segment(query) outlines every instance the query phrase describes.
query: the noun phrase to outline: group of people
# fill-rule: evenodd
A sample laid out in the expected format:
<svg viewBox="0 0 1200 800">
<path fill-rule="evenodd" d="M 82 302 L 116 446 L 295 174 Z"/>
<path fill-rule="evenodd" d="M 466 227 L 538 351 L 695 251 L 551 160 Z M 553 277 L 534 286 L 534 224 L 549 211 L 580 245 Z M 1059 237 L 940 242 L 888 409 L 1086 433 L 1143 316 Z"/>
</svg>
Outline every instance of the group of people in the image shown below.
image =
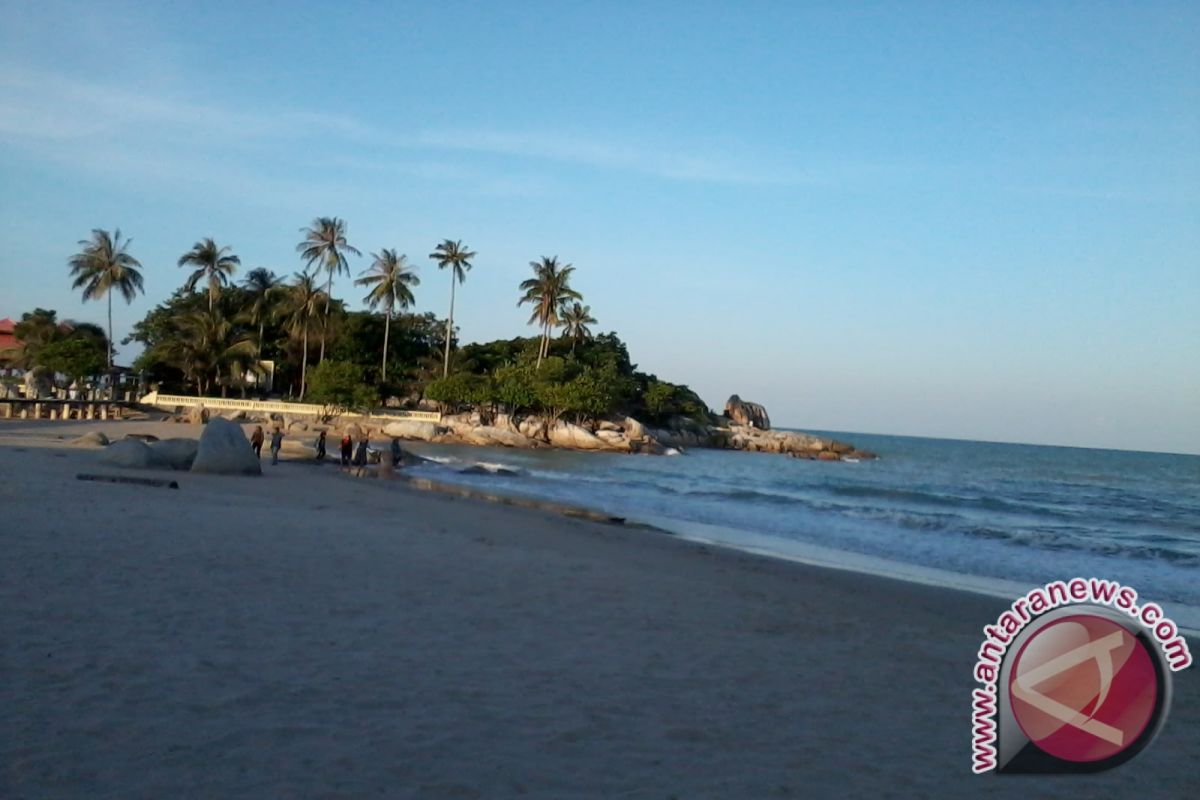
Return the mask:
<svg viewBox="0 0 1200 800">
<path fill-rule="evenodd" d="M 350 433 L 345 433 L 340 441 L 340 462 L 343 467 L 354 466 L 365 466 L 368 461 L 369 438 L 364 432 L 360 437 L 356 450 Z M 272 430 L 270 440 L 271 464 L 277 464 L 284 434 L 278 426 Z M 257 457 L 261 458 L 261 451 L 265 441 L 265 434 L 262 426 L 256 426 L 250 440 L 251 446 Z M 326 431 L 320 431 L 314 444 L 317 463 L 323 463 L 326 458 Z M 403 453 L 398 438 L 392 438 L 390 452 L 392 467 L 401 467 L 403 460 Z"/>
</svg>

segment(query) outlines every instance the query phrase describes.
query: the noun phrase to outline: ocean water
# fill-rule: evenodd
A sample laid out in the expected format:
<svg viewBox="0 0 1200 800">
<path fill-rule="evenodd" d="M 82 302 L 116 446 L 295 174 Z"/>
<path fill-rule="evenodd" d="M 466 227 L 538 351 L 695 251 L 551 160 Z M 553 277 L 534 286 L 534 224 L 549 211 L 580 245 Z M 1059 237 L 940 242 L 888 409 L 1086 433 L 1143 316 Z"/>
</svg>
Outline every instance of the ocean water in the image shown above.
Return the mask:
<svg viewBox="0 0 1200 800">
<path fill-rule="evenodd" d="M 691 538 L 775 556 L 977 590 L 1009 598 L 1050 580 L 1081 576 L 1113 579 L 1134 587 L 1144 599 L 1158 601 L 1180 625 L 1200 631 L 1200 456 L 1195 456 L 826 432 L 882 455 L 879 461 L 853 463 L 804 461 L 779 455 L 698 449 L 674 456 L 646 456 L 410 444 L 413 451 L 440 462 L 416 468 L 433 479 L 590 507 L 651 524 Z M 470 465 L 512 470 L 518 474 L 463 475 L 458 471 Z"/>
</svg>

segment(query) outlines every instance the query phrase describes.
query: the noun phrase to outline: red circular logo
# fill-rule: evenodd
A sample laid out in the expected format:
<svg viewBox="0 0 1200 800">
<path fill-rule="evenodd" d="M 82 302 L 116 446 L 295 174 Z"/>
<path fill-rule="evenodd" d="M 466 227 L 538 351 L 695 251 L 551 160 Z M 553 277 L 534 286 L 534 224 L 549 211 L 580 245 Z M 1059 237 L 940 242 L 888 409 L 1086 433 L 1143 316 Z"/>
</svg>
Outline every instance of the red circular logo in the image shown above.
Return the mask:
<svg viewBox="0 0 1200 800">
<path fill-rule="evenodd" d="M 1161 688 L 1152 658 L 1141 641 L 1122 626 L 1106 618 L 1086 613 L 1063 617 L 1037 631 L 1019 650 L 1008 680 L 1012 712 L 1022 731 L 1038 748 L 1059 759 L 1075 762 L 1093 762 L 1111 757 L 1135 744 L 1152 719 Z"/>
</svg>

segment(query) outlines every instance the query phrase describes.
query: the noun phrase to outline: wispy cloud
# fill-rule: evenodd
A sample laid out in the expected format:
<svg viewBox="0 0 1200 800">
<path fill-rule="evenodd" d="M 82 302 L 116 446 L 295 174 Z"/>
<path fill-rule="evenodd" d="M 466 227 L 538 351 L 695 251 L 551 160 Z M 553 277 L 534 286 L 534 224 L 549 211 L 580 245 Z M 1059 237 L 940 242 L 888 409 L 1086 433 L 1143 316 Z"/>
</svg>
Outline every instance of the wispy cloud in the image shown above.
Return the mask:
<svg viewBox="0 0 1200 800">
<path fill-rule="evenodd" d="M 99 140 L 118 142 L 146 141 L 160 147 L 199 144 L 206 148 L 267 145 L 280 141 L 319 140 L 324 146 L 350 154 L 365 149 L 374 165 L 399 164 L 416 173 L 423 171 L 414 159 L 436 155 L 426 172 L 445 172 L 447 157 L 479 155 L 507 157 L 518 168 L 527 168 L 530 162 L 567 164 L 589 169 L 629 172 L 669 180 L 732 184 L 785 184 L 798 181 L 794 170 L 748 164 L 748 160 L 684 152 L 684 148 L 665 149 L 567 133 L 488 130 L 427 130 L 400 136 L 366 120 L 299 109 L 238 109 L 172 95 L 159 89 L 152 93 L 55 74 L 0 65 L 0 138 L 15 144 L 37 143 L 39 152 L 86 141 L 93 150 Z M 468 171 L 479 174 L 476 165 Z"/>
</svg>

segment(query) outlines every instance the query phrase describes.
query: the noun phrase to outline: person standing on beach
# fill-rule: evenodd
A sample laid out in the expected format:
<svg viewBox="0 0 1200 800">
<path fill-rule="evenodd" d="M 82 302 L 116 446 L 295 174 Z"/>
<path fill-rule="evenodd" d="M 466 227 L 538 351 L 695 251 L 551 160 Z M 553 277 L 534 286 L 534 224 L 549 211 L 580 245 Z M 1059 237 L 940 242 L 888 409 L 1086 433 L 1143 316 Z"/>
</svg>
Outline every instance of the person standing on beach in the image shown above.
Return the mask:
<svg viewBox="0 0 1200 800">
<path fill-rule="evenodd" d="M 316 462 L 323 463 L 326 457 L 326 431 L 322 430 L 319 433 L 316 443 Z"/>
<path fill-rule="evenodd" d="M 263 429 L 261 425 L 255 427 L 255 429 L 250 439 L 251 445 L 256 457 L 261 458 L 261 450 L 263 446 L 265 437 Z"/>
<path fill-rule="evenodd" d="M 354 458 L 353 462 L 355 466 L 366 466 L 367 462 L 367 451 L 369 444 L 369 437 L 364 433 L 360 439 Z"/>
<path fill-rule="evenodd" d="M 391 441 L 391 458 L 393 467 L 399 467 L 402 460 L 402 452 L 398 438 L 393 437 Z"/>
<path fill-rule="evenodd" d="M 284 435 L 281 429 L 277 427 L 272 431 L 270 448 L 272 456 L 272 465 L 278 464 L 278 457 Z"/>
<path fill-rule="evenodd" d="M 350 433 L 344 434 L 340 445 L 341 465 L 344 467 L 350 465 L 353 448 L 353 442 Z"/>
</svg>

